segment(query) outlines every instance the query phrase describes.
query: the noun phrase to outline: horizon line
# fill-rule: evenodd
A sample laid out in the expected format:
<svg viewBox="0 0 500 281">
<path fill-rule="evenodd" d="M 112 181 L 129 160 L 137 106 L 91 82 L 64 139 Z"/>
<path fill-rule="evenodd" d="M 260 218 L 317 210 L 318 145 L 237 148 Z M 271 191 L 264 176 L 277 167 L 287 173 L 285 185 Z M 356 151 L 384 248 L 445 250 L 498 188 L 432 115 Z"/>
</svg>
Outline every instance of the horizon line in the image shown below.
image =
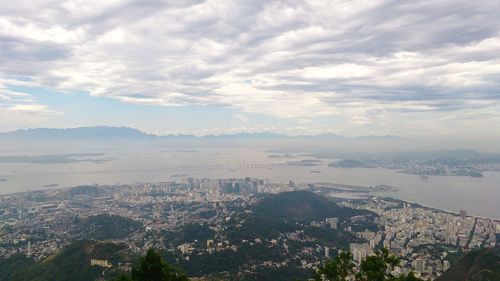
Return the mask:
<svg viewBox="0 0 500 281">
<path fill-rule="evenodd" d="M 404 137 L 397 135 L 384 134 L 380 135 L 375 134 L 367 135 L 355 135 L 357 136 L 344 135 L 329 131 L 323 133 L 299 134 L 295 135 L 291 134 L 281 133 L 277 131 L 268 130 L 254 131 L 245 131 L 243 130 L 231 132 L 211 133 L 204 134 L 188 133 L 171 133 L 161 134 L 148 132 L 143 130 L 128 126 L 95 125 L 95 126 L 55 127 L 34 127 L 4 131 L 0 132 L 0 136 L 13 133 L 40 130 L 65 130 L 88 129 L 106 128 L 113 129 L 128 129 L 136 131 L 147 136 L 154 137 L 196 137 L 196 138 L 213 137 L 234 136 L 246 134 L 255 136 L 264 134 L 268 134 L 281 137 L 293 138 L 308 137 L 315 137 L 328 136 L 342 138 L 364 138 L 368 137 L 383 138 L 394 138 L 403 139 Z"/>
</svg>

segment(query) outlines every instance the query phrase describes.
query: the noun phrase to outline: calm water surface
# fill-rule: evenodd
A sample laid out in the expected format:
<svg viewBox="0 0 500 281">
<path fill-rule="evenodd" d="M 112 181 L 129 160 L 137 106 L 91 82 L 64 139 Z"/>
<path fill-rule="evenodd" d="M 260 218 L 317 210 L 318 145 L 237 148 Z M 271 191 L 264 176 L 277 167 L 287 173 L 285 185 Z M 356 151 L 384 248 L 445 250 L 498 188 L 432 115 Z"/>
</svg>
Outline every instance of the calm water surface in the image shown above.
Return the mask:
<svg viewBox="0 0 500 281">
<path fill-rule="evenodd" d="M 327 167 L 328 160 L 316 167 L 289 166 L 273 167 L 269 165 L 308 158 L 269 158 L 265 150 L 253 149 L 205 149 L 201 151 L 186 151 L 146 149 L 141 151 L 120 151 L 108 152 L 106 156 L 117 158 L 111 161 L 102 163 L 80 162 L 76 163 L 54 164 L 0 163 L 0 177 L 8 180 L 0 183 L 0 193 L 4 194 L 32 190 L 43 189 L 45 185 L 57 184 L 59 188 L 93 183 L 106 184 L 169 181 L 180 179 L 175 175 L 188 175 L 193 177 L 224 178 L 249 176 L 279 182 L 287 182 L 291 180 L 300 183 L 329 182 L 367 186 L 386 184 L 398 188 L 400 191 L 387 194 L 393 197 L 412 201 L 437 208 L 455 211 L 465 208 L 471 214 L 500 219 L 500 173 L 485 173 L 484 178 L 458 177 L 431 177 L 426 180 L 414 175 L 401 174 L 394 170 L 384 169 L 364 169 L 360 168 L 344 169 Z M 311 170 L 317 170 L 321 173 L 311 173 Z"/>
</svg>

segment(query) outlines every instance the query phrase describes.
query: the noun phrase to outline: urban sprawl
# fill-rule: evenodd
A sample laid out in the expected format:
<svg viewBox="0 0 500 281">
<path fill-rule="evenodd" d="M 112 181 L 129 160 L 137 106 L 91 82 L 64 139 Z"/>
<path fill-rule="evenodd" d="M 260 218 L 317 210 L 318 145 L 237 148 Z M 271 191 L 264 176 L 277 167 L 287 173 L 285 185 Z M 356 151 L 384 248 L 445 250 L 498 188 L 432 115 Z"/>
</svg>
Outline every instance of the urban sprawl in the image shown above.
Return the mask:
<svg viewBox="0 0 500 281">
<path fill-rule="evenodd" d="M 134 253 L 142 254 L 150 247 L 170 251 L 188 262 L 194 255 L 211 255 L 224 251 L 236 252 L 251 247 L 261 245 L 287 252 L 294 241 L 309 243 L 297 253 L 279 261 L 265 260 L 253 265 L 251 269 L 256 270 L 262 267 L 282 266 L 295 262 L 302 268 L 313 270 L 318 267 L 327 259 L 342 251 L 350 251 L 357 263 L 380 247 L 385 247 L 402 259 L 400 266 L 395 268 L 396 272 L 414 271 L 422 278 L 433 280 L 449 268 L 448 256 L 480 247 L 493 247 L 499 243 L 496 238 L 500 231 L 500 221 L 470 216 L 463 210 L 458 214 L 438 210 L 373 194 L 356 192 L 356 196 L 349 199 L 334 197 L 340 190 L 311 184 L 289 183 L 274 183 L 252 178 L 234 179 L 202 179 L 186 178 L 179 182 L 141 183 L 130 185 L 98 186 L 84 186 L 65 189 L 44 190 L 0 196 L 0 258 L 7 258 L 15 254 L 24 254 L 38 260 L 43 260 L 75 240 L 82 239 L 88 229 L 80 227 L 81 222 L 87 218 L 103 214 L 120 216 L 140 223 L 140 229 L 134 229 L 127 237 L 116 239 L 125 242 Z M 333 200 L 342 206 L 372 212 L 373 216 L 357 216 L 342 220 L 336 217 L 330 217 L 323 220 L 308 222 L 304 227 L 320 229 L 337 229 L 351 233 L 356 239 L 346 247 L 316 243 L 301 231 L 282 233 L 271 239 L 259 237 L 237 241 L 230 241 L 225 234 L 226 229 L 241 225 L 237 211 L 251 212 L 251 206 L 257 203 L 263 194 L 274 194 L 296 190 L 309 190 Z M 205 241 L 190 241 L 168 246 L 154 234 L 163 231 L 174 231 L 187 224 L 206 224 L 214 234 Z M 92 265 L 106 267 L 115 266 L 107 261 L 91 259 Z M 359 227 L 360 223 L 371 226 L 364 229 Z M 349 188 L 344 188 L 342 193 L 349 193 Z"/>
</svg>

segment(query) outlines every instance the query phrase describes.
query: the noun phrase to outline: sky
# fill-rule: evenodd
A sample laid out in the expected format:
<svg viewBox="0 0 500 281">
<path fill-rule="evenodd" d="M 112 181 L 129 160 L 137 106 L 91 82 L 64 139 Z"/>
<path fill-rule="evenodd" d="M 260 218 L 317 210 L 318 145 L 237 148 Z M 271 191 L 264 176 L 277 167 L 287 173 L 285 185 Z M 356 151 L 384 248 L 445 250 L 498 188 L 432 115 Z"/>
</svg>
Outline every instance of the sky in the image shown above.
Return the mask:
<svg viewBox="0 0 500 281">
<path fill-rule="evenodd" d="M 189 133 L 198 135 L 218 133 L 271 131 L 293 135 L 331 132 L 348 136 L 373 135 L 389 135 L 500 140 L 500 0 L 426 0 L 414 1 L 386 0 L 236 1 L 214 0 L 159 1 L 155 0 L 58 0 L 0 0 L 0 131 L 39 127 L 126 126 L 157 134 Z"/>
</svg>

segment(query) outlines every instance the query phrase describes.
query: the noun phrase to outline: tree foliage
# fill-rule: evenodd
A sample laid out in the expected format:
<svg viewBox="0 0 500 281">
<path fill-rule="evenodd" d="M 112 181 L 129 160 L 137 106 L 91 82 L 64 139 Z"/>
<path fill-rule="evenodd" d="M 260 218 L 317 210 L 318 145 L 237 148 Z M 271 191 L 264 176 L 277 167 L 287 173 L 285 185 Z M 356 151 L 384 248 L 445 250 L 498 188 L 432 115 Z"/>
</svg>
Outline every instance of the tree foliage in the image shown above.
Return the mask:
<svg viewBox="0 0 500 281">
<path fill-rule="evenodd" d="M 185 281 L 189 280 L 186 274 L 179 270 L 173 267 L 164 261 L 159 254 L 152 249 L 149 249 L 146 254 L 146 255 L 140 258 L 138 265 L 134 266 L 130 276 L 123 275 L 116 278 L 112 281 Z"/>
<path fill-rule="evenodd" d="M 343 252 L 338 255 L 335 259 L 327 263 L 322 267 L 320 269 L 317 273 L 316 280 L 343 281 L 347 278 L 346 277 L 354 274 L 355 265 L 352 259 L 351 253 L 347 252 Z"/>
<path fill-rule="evenodd" d="M 364 260 L 361 263 L 359 272 L 356 275 L 356 280 L 363 281 L 376 281 L 393 280 L 394 276 L 390 272 L 393 268 L 399 264 L 399 259 L 389 253 L 389 252 L 385 247 L 379 251 L 376 252 L 377 255 L 369 256 Z"/>
<path fill-rule="evenodd" d="M 316 273 L 316 281 L 343 281 L 350 277 L 354 276 L 356 281 L 422 281 L 422 279 L 417 278 L 412 272 L 395 276 L 390 272 L 399 264 L 400 260 L 396 257 L 390 254 L 387 249 L 383 248 L 375 253 L 376 254 L 365 258 L 357 268 L 356 264 L 353 262 L 351 253 L 342 253 L 332 260 L 323 265 Z"/>
</svg>

